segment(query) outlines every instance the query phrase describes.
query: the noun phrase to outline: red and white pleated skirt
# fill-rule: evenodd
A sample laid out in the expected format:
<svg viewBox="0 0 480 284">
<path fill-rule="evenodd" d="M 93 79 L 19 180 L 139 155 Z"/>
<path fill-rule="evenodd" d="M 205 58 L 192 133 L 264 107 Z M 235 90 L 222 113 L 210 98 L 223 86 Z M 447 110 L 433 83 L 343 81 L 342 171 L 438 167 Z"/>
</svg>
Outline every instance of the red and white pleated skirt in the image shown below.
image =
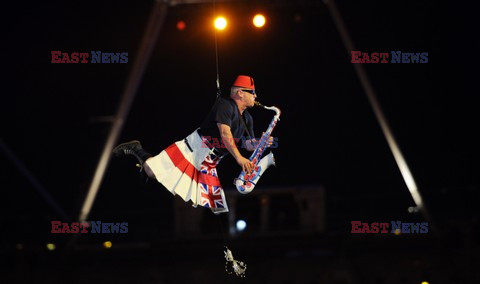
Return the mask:
<svg viewBox="0 0 480 284">
<path fill-rule="evenodd" d="M 200 205 L 209 208 L 215 213 L 221 213 L 228 212 L 228 207 L 226 201 L 224 192 L 219 180 L 216 167 L 221 160 L 221 157 L 216 156 L 211 149 L 207 146 L 196 130 L 183 140 L 175 142 L 164 150 L 159 154 L 151 158 L 146 162 L 153 172 L 158 182 L 159 182 L 174 195 L 179 195 L 186 202 L 191 201 L 194 207 Z"/>
</svg>

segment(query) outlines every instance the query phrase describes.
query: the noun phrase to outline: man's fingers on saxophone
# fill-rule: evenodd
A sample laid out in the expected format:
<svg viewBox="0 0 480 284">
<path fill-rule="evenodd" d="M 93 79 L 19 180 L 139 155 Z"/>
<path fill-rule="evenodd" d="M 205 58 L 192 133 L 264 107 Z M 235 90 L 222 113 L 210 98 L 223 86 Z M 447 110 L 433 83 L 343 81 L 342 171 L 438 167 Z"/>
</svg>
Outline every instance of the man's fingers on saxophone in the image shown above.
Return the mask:
<svg viewBox="0 0 480 284">
<path fill-rule="evenodd" d="M 245 163 L 242 167 L 242 170 L 245 172 L 250 174 L 253 170 L 253 166 L 252 162 L 248 161 L 250 162 Z"/>
<path fill-rule="evenodd" d="M 273 144 L 274 140 L 274 137 L 271 136 L 271 138 L 270 136 L 267 144 L 268 148 L 269 147 Z"/>
<path fill-rule="evenodd" d="M 250 173 L 250 171 L 248 165 L 249 164 L 244 164 L 243 169 L 244 172 L 246 173 Z"/>
<path fill-rule="evenodd" d="M 270 147 L 273 143 L 276 138 L 272 136 L 270 136 L 267 142 L 267 147 Z M 262 137 L 265 133 L 266 132 L 262 132 Z M 256 140 L 255 142 L 257 142 Z"/>
</svg>

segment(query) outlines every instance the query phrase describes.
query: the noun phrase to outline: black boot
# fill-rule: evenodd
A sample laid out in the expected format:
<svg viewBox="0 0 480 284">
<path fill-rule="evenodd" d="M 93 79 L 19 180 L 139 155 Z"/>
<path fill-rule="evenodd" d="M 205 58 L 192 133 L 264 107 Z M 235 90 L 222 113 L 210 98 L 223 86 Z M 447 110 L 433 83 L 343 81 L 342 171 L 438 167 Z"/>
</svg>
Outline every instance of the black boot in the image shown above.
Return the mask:
<svg viewBox="0 0 480 284">
<path fill-rule="evenodd" d="M 121 144 L 115 147 L 112 152 L 116 155 L 114 156 L 130 155 L 134 156 L 138 161 L 137 167 L 141 168 L 140 169 L 141 176 L 146 178 L 148 181 L 148 176 L 147 176 L 143 167 L 143 165 L 148 158 L 152 157 L 152 155 L 145 151 L 142 147 L 140 142 L 136 140 L 134 140 L 129 142 Z"/>
</svg>

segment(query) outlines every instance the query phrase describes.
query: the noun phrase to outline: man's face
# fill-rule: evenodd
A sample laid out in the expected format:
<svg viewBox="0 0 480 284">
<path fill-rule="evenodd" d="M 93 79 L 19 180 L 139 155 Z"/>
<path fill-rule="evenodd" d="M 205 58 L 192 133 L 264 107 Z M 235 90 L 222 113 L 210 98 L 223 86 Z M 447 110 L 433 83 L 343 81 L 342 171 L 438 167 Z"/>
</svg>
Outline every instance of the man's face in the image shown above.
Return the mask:
<svg viewBox="0 0 480 284">
<path fill-rule="evenodd" d="M 251 89 L 242 89 L 239 91 L 241 91 L 243 96 L 243 100 L 245 103 L 247 107 L 253 107 L 254 105 L 255 100 L 257 96 L 256 95 L 255 91 Z"/>
</svg>

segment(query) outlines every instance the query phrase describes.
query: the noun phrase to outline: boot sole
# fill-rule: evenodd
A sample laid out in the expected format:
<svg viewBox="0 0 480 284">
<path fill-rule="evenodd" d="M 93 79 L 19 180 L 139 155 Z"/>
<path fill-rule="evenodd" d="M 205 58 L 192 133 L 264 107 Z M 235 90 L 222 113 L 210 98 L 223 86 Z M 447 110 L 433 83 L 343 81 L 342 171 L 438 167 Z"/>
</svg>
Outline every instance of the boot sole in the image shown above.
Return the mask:
<svg viewBox="0 0 480 284">
<path fill-rule="evenodd" d="M 117 156 L 119 156 L 123 154 L 123 149 L 127 146 L 129 146 L 133 144 L 138 144 L 141 148 L 141 144 L 140 141 L 136 140 L 132 140 L 132 141 L 120 144 L 113 149 L 112 152 Z"/>
</svg>

